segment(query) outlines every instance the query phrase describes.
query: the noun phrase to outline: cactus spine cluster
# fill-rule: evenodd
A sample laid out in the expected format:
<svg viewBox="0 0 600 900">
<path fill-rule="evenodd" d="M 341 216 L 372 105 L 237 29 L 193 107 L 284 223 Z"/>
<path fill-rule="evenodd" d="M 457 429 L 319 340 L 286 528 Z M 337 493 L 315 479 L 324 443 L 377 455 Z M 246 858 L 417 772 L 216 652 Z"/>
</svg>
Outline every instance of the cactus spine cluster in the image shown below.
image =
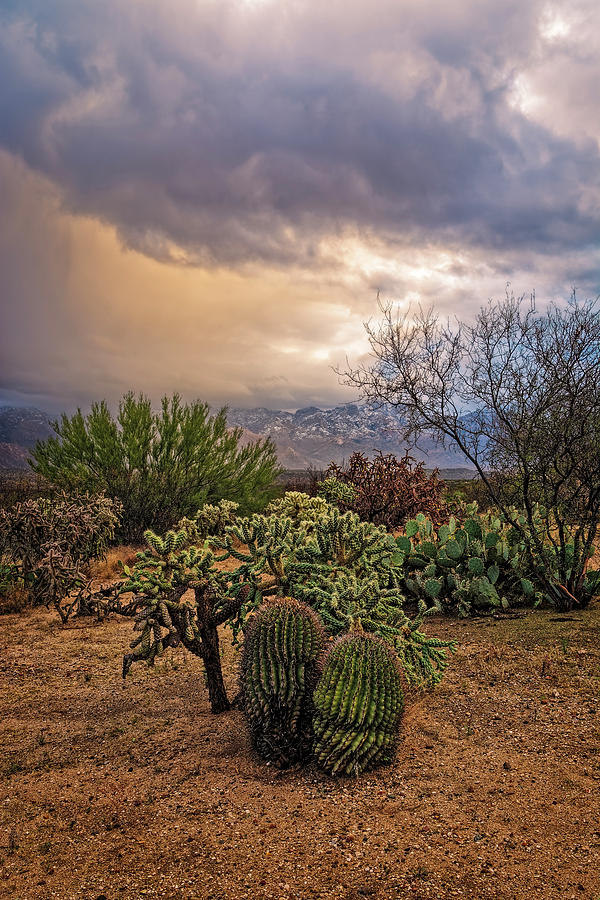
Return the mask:
<svg viewBox="0 0 600 900">
<path fill-rule="evenodd" d="M 248 624 L 244 642 L 240 676 L 242 700 L 257 751 L 266 759 L 279 767 L 284 768 L 302 760 L 309 754 L 312 734 L 311 719 L 311 697 L 315 679 L 316 663 L 324 644 L 324 631 L 313 611 L 300 602 L 290 599 L 279 599 L 264 604 Z"/>
<path fill-rule="evenodd" d="M 353 631 L 337 641 L 327 656 L 320 679 L 314 694 L 314 755 L 318 765 L 331 774 L 358 774 L 366 769 L 391 760 L 397 736 L 397 731 L 403 707 L 403 695 L 398 663 L 393 649 L 382 640 L 361 631 Z"/>
</svg>

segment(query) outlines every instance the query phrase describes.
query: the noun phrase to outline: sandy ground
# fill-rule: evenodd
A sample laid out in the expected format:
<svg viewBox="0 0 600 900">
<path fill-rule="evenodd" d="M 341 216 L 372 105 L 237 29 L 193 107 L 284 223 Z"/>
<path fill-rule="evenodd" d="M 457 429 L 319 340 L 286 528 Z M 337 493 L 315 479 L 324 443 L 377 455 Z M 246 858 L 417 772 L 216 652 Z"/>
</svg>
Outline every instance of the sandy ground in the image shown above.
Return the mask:
<svg viewBox="0 0 600 900">
<path fill-rule="evenodd" d="M 0 897 L 126 900 L 149 897 L 208 900 L 290 900 L 387 898 L 576 898 L 600 900 L 600 607 L 563 617 L 537 611 L 522 619 L 430 622 L 428 631 L 458 639 L 459 649 L 442 685 L 432 693 L 409 696 L 395 765 L 353 779 L 333 780 L 312 768 L 279 773 L 258 760 L 251 751 L 242 715 L 237 709 L 217 717 L 210 715 L 201 664 L 181 650 L 164 657 L 153 671 L 137 665 L 125 683 L 120 678 L 121 656 L 131 637 L 131 620 L 115 618 L 101 625 L 85 619 L 63 627 L 43 609 L 0 618 L 0 714 L 2 718 L 0 788 Z M 236 651 L 225 640 L 225 668 L 231 696 L 236 692 Z"/>
</svg>

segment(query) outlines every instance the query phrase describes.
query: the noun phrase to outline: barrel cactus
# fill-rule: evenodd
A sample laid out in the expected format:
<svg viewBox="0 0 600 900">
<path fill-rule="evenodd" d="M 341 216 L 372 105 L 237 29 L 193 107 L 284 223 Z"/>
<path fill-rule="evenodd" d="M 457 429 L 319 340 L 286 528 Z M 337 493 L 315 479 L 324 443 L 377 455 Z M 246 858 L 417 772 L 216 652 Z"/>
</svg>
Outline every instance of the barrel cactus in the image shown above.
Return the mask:
<svg viewBox="0 0 600 900">
<path fill-rule="evenodd" d="M 240 680 L 243 705 L 255 746 L 261 756 L 282 769 L 301 761 L 309 755 L 312 737 L 312 692 L 316 679 L 316 664 L 324 645 L 324 631 L 315 613 L 302 603 L 291 599 L 279 599 L 263 604 L 249 622 L 245 635 L 241 664 Z"/>
<path fill-rule="evenodd" d="M 334 644 L 324 662 L 322 674 L 314 693 L 314 756 L 318 765 L 330 774 L 356 774 L 392 759 L 403 705 L 403 695 L 398 661 L 393 648 L 383 640 L 359 630 L 345 635 Z"/>
</svg>

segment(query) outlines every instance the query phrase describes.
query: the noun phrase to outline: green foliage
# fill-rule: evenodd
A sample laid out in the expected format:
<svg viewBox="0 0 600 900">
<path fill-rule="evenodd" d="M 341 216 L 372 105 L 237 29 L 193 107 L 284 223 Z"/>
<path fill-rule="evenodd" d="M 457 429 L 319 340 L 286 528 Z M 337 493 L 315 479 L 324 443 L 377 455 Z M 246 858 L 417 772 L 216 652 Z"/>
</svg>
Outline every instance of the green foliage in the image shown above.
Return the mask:
<svg viewBox="0 0 600 900">
<path fill-rule="evenodd" d="M 318 485 L 317 494 L 331 504 L 340 506 L 351 507 L 356 498 L 356 491 L 353 486 L 344 482 L 333 476 L 328 476 Z"/>
<path fill-rule="evenodd" d="M 144 534 L 147 547 L 136 554 L 136 565 L 132 568 L 121 564 L 125 577 L 120 586 L 120 594 L 134 593 L 143 610 L 138 617 L 139 623 L 154 618 L 165 628 L 170 630 L 172 626 L 164 611 L 177 623 L 180 640 L 193 652 L 199 648 L 192 646 L 197 639 L 203 617 L 214 619 L 217 626 L 226 622 L 238 633 L 248 610 L 260 602 L 261 596 L 253 586 L 242 584 L 241 576 L 243 569 L 227 573 L 216 565 L 229 557 L 228 553 L 216 554 L 205 544 L 197 544 L 193 530 L 182 527 L 177 531 L 169 531 L 163 538 L 148 529 Z M 152 635 L 148 632 L 151 646 L 142 648 L 128 660 L 127 667 L 139 659 L 145 659 L 151 664 L 160 650 L 150 653 L 153 646 Z M 198 609 L 198 595 L 209 598 L 210 610 Z M 197 592 L 196 601 L 182 595 L 190 590 Z"/>
<path fill-rule="evenodd" d="M 466 479 L 449 479 L 445 481 L 445 487 L 444 498 L 449 514 L 454 514 L 457 518 L 462 518 L 462 511 L 465 505 L 475 502 L 481 511 L 486 511 L 493 507 L 485 485 L 479 476 Z"/>
<path fill-rule="evenodd" d="M 178 527 L 184 525 L 195 530 L 194 537 L 199 540 L 204 540 L 209 536 L 223 537 L 228 526 L 235 523 L 239 504 L 228 500 L 221 500 L 216 504 L 204 504 L 190 521 L 186 518 L 181 520 Z"/>
<path fill-rule="evenodd" d="M 314 694 L 314 731 L 315 735 L 314 754 L 318 765 L 331 774 L 358 774 L 366 769 L 392 760 L 403 703 L 403 696 L 399 664 L 393 649 L 382 640 L 360 631 L 354 631 L 338 640 L 327 655 L 322 674 Z"/>
<path fill-rule="evenodd" d="M 508 511 L 514 524 L 508 530 L 508 540 L 521 549 L 524 562 L 521 573 L 524 577 L 522 581 L 524 594 L 528 597 L 535 597 L 536 602 L 544 601 L 560 611 L 586 607 L 592 599 L 600 594 L 600 570 L 589 569 L 588 565 L 595 552 L 593 544 L 585 549 L 578 533 L 578 525 L 567 526 L 555 516 L 553 512 L 538 504 L 533 504 L 529 516 L 513 507 Z M 570 593 L 568 586 L 576 590 L 577 597 Z"/>
<path fill-rule="evenodd" d="M 523 557 L 522 547 L 509 540 L 508 529 L 497 516 L 492 514 L 478 515 L 474 506 L 470 508 L 471 514 L 461 523 L 451 516 L 448 523 L 437 528 L 422 514 L 406 523 L 406 536 L 397 537 L 397 544 L 405 553 L 405 586 L 408 592 L 424 600 L 427 604 L 445 612 L 455 608 L 460 616 L 465 616 L 498 608 L 505 609 L 524 601 L 518 573 Z"/>
<path fill-rule="evenodd" d="M 417 464 L 408 454 L 399 460 L 392 454 L 384 455 L 379 451 L 371 461 L 363 453 L 357 452 L 350 457 L 346 468 L 332 462 L 326 472 L 326 480 L 320 490 L 343 510 L 351 510 L 357 513 L 362 520 L 382 525 L 390 531 L 398 528 L 419 511 L 424 512 L 436 521 L 445 518 L 444 483 L 437 477 L 437 472 L 427 473 L 422 462 Z M 352 497 L 345 498 L 339 484 L 353 490 Z"/>
<path fill-rule="evenodd" d="M 281 768 L 285 768 L 306 758 L 310 752 L 312 736 L 311 709 L 312 690 L 316 681 L 316 663 L 324 644 L 324 631 L 315 613 L 306 606 L 291 599 L 278 599 L 264 604 L 250 620 L 245 632 L 240 676 L 241 694 L 245 712 L 256 748 L 262 757 Z"/>
<path fill-rule="evenodd" d="M 150 530 L 145 531 L 146 549 L 139 553 L 134 568 L 125 567 L 121 593 L 132 593 L 140 608 L 135 623 L 136 636 L 123 660 L 124 677 L 134 662 L 144 660 L 151 665 L 168 648 L 181 644 L 204 661 L 212 710 L 217 713 L 230 707 L 222 676 L 217 627 L 224 624 L 231 626 L 235 637 L 245 629 L 240 681 L 243 704 L 258 753 L 282 768 L 307 758 L 315 732 L 315 755 L 326 772 L 354 774 L 391 758 L 403 702 L 399 670 L 415 685 L 434 684 L 441 679 L 452 642 L 427 637 L 420 628 L 428 612 L 423 602 L 414 621 L 404 613 L 401 586 L 405 554 L 383 527 L 360 521 L 356 515 L 325 504 L 307 505 L 303 497 L 286 498 L 298 512 L 297 520 L 278 514 L 241 518 L 226 528 L 226 536 L 199 543 L 196 523 L 187 522 L 161 536 Z M 317 660 L 326 634 L 343 636 L 329 656 L 312 702 Z M 238 565 L 225 572 L 218 563 L 233 559 Z"/>
<path fill-rule="evenodd" d="M 295 522 L 280 515 L 243 517 L 226 528 L 226 537 L 199 545 L 197 528 L 193 522 L 181 522 L 178 530 L 161 537 L 150 530 L 145 531 L 147 549 L 139 553 L 135 568 L 122 567 L 126 578 L 121 586 L 121 594 L 132 593 L 140 610 L 136 626 L 140 634 L 124 658 L 123 671 L 125 676 L 134 661 L 145 660 L 150 663 L 167 647 L 181 643 L 206 662 L 212 708 L 217 712 L 228 707 L 220 668 L 217 627 L 223 623 L 232 628 L 235 641 L 249 616 L 267 597 L 284 596 L 305 603 L 318 613 L 329 634 L 338 635 L 348 631 L 359 618 L 368 632 L 387 638 L 396 649 L 409 681 L 418 685 L 438 683 L 447 664 L 447 652 L 455 647 L 452 642 L 427 637 L 420 629 L 429 612 L 423 602 L 413 621 L 404 613 L 401 589 L 403 554 L 384 528 L 360 521 L 354 513 L 342 513 L 335 507 L 329 507 L 316 520 Z M 223 572 L 218 563 L 235 559 L 237 566 Z M 192 589 L 194 600 L 186 593 Z"/>
<path fill-rule="evenodd" d="M 244 580 L 250 583 L 258 596 L 285 595 L 304 602 L 318 613 L 329 634 L 338 635 L 348 631 L 359 618 L 365 630 L 385 638 L 394 645 L 405 668 L 407 678 L 415 684 L 434 684 L 439 681 L 447 664 L 446 654 L 452 643 L 429 638 L 420 630 L 428 611 L 422 603 L 414 620 L 409 619 L 403 608 L 402 584 L 404 555 L 384 528 L 362 521 L 352 512 L 342 513 L 334 506 L 314 521 L 295 524 L 289 518 L 256 515 L 241 519 L 227 532 L 246 546 L 248 551 L 237 549 L 231 539 L 220 545 L 240 561 Z"/>
<path fill-rule="evenodd" d="M 402 437 L 415 441 L 425 432 L 460 451 L 477 472 L 489 501 L 518 534 L 542 593 L 561 611 L 585 607 L 594 595 L 598 578 L 587 573 L 589 562 L 600 528 L 600 307 L 597 300 L 579 301 L 574 290 L 567 303 L 551 303 L 538 310 L 534 298 L 517 297 L 508 292 L 504 301 L 489 301 L 470 321 L 443 322 L 433 309 L 406 309 L 400 316 L 392 303 L 382 303 L 383 322 L 367 329 L 374 360 L 345 375 L 363 401 L 392 406 L 403 422 Z"/>
<path fill-rule="evenodd" d="M 138 553 L 135 567 L 122 566 L 125 578 L 120 587 L 120 594 L 134 593 L 134 602 L 140 609 L 136 618 L 135 630 L 141 633 L 130 644 L 131 652 L 124 655 L 123 678 L 127 675 L 134 662 L 145 661 L 150 665 L 168 648 L 183 644 L 189 651 L 203 660 L 207 676 L 211 709 L 216 713 L 229 709 L 229 704 L 222 675 L 219 645 L 218 626 L 228 623 L 237 635 L 248 611 L 261 601 L 254 586 L 241 581 L 242 567 L 234 572 L 223 572 L 216 564 L 229 556 L 228 552 L 218 557 L 206 546 L 195 543 L 196 531 L 184 526 L 161 537 L 151 530 L 144 532 L 147 548 Z"/>
<path fill-rule="evenodd" d="M 405 572 L 404 587 L 408 594 L 423 600 L 427 605 L 447 612 L 456 609 L 459 615 L 466 616 L 547 601 L 557 606 L 557 597 L 548 591 L 548 584 L 554 584 L 558 597 L 565 590 L 558 583 L 559 568 L 556 547 L 543 534 L 546 518 L 545 511 L 534 510 L 533 521 L 538 524 L 543 553 L 531 554 L 531 544 L 523 539 L 522 531 L 515 528 L 501 516 L 490 511 L 479 515 L 476 503 L 461 509 L 467 516 L 461 521 L 451 516 L 448 523 L 437 528 L 422 514 L 406 523 L 406 534 L 395 539 L 398 549 L 405 554 Z M 600 572 L 591 571 L 586 574 L 580 593 L 599 591 Z M 528 528 L 526 516 L 513 509 L 510 514 L 520 521 L 521 528 Z M 574 544 L 566 543 L 566 556 L 574 552 Z"/>
<path fill-rule="evenodd" d="M 261 509 L 272 495 L 274 481 L 279 471 L 274 445 L 269 439 L 241 447 L 242 428 L 228 429 L 225 408 L 212 417 L 207 405 L 198 401 L 185 405 L 178 394 L 163 398 L 159 412 L 153 412 L 149 399 L 129 393 L 120 401 L 118 416 L 114 419 L 104 401 L 93 405 L 87 417 L 79 410 L 72 418 L 65 415 L 52 424 L 57 436 L 37 444 L 33 454 L 33 469 L 53 484 L 69 490 L 103 492 L 123 503 L 123 517 L 118 536 L 125 541 L 139 541 L 146 527 L 163 532 L 183 516 L 191 516 L 204 504 L 226 499 L 238 503 L 245 513 Z"/>
<path fill-rule="evenodd" d="M 9 563 L 0 563 L 0 595 L 4 595 L 9 591 L 18 586 L 21 580 L 19 568 L 17 565 Z"/>
<path fill-rule="evenodd" d="M 17 580 L 29 591 L 35 604 L 54 605 L 64 623 L 75 609 L 81 598 L 81 593 L 74 598 L 69 596 L 74 590 L 83 588 L 88 580 L 82 567 L 91 560 L 103 556 L 109 542 L 113 539 L 120 511 L 120 505 L 103 496 L 82 495 L 70 497 L 63 493 L 56 497 L 25 501 L 7 509 L 0 509 L 0 558 L 13 583 Z"/>
</svg>

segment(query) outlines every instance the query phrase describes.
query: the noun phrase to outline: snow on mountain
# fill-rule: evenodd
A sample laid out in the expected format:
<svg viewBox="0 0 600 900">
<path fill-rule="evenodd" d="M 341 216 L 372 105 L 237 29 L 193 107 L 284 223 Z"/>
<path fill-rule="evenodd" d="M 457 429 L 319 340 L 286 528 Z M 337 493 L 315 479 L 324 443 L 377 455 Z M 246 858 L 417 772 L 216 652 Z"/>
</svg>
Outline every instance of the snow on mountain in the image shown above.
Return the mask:
<svg viewBox="0 0 600 900">
<path fill-rule="evenodd" d="M 287 469 L 324 468 L 332 461 L 342 462 L 357 450 L 373 457 L 376 450 L 402 456 L 408 447 L 401 437 L 403 421 L 392 407 L 381 408 L 351 403 L 324 410 L 313 406 L 300 409 L 295 412 L 268 409 L 263 407 L 247 409 L 228 409 L 228 425 L 244 428 L 243 443 L 270 436 L 275 443 L 281 465 Z M 26 470 L 28 453 L 38 440 L 43 440 L 53 434 L 48 415 L 39 409 L 15 407 L 0 407 L 0 468 Z M 466 463 L 460 454 L 443 448 L 430 437 L 424 435 L 419 448 L 409 451 L 416 460 L 423 459 L 429 467 L 467 469 Z"/>
</svg>

